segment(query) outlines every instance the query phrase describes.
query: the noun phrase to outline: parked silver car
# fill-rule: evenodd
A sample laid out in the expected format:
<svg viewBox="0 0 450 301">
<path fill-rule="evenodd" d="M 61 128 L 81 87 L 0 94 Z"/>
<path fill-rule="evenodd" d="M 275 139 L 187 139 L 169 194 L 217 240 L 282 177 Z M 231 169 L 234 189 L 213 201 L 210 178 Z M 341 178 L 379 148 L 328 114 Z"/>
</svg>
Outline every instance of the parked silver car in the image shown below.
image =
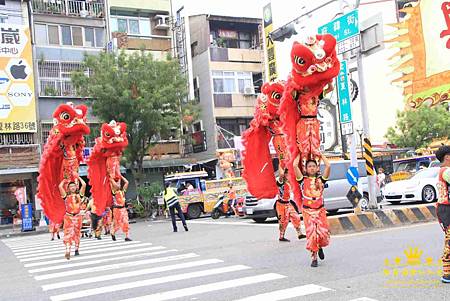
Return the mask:
<svg viewBox="0 0 450 301">
<path fill-rule="evenodd" d="M 335 213 L 340 209 L 349 209 L 353 208 L 352 205 L 346 196 L 351 186 L 348 182 L 345 174 L 350 166 L 350 160 L 341 160 L 339 161 L 331 161 L 331 171 L 329 179 L 326 184 L 324 194 L 324 204 L 327 211 L 331 213 Z M 246 215 L 246 217 L 251 218 L 257 222 L 264 222 L 267 218 L 276 217 L 275 207 L 276 197 L 272 199 L 257 199 L 250 195 L 246 196 L 243 209 Z M 360 177 L 358 183 L 358 189 L 363 193 L 364 199 L 362 202 L 368 202 L 368 180 L 364 160 L 358 160 L 358 170 Z M 377 199 L 381 201 L 381 193 L 377 187 Z"/>
</svg>

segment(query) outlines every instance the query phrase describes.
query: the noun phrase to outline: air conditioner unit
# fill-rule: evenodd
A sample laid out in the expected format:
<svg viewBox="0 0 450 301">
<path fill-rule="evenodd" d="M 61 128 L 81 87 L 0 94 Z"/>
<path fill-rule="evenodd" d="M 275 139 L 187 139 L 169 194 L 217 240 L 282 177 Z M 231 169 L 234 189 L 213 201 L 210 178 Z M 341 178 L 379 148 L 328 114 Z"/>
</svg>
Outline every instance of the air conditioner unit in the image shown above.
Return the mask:
<svg viewBox="0 0 450 301">
<path fill-rule="evenodd" d="M 157 29 L 168 29 L 170 28 L 169 21 L 169 15 L 156 15 L 155 18 L 157 22 L 156 26 L 154 27 Z"/>
<path fill-rule="evenodd" d="M 253 87 L 249 86 L 248 86 L 244 88 L 244 95 L 254 95 L 254 91 Z"/>
</svg>

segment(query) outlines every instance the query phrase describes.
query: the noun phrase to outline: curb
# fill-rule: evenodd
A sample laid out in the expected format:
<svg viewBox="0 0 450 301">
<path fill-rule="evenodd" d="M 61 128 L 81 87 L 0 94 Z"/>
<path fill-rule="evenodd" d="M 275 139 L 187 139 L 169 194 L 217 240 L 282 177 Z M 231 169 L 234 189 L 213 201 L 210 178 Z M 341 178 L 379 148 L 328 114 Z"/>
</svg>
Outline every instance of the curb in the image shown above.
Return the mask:
<svg viewBox="0 0 450 301">
<path fill-rule="evenodd" d="M 382 228 L 387 228 L 418 223 L 430 222 L 437 221 L 436 212 L 436 208 L 434 204 L 426 204 L 413 207 L 409 207 L 393 209 L 383 209 L 360 213 L 358 214 L 353 213 L 339 216 L 328 217 L 328 221 L 331 234 L 340 234 L 365 231 Z"/>
</svg>

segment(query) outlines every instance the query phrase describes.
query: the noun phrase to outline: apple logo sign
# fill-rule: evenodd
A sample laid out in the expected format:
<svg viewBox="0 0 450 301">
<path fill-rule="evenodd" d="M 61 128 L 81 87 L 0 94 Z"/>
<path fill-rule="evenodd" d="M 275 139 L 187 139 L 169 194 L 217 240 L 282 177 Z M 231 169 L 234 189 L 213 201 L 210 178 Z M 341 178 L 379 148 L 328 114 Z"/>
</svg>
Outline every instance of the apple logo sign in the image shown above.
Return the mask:
<svg viewBox="0 0 450 301">
<path fill-rule="evenodd" d="M 22 61 L 21 59 L 17 65 L 12 65 L 10 68 L 10 72 L 14 79 L 24 79 L 26 78 L 28 74 L 25 71 L 26 65 L 22 65 Z"/>
</svg>

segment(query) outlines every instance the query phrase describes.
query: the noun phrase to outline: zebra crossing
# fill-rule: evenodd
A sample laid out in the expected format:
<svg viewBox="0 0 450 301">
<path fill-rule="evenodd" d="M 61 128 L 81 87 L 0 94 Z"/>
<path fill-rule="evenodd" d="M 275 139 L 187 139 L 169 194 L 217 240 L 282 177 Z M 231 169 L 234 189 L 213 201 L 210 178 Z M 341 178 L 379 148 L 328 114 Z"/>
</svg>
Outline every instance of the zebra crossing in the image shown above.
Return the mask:
<svg viewBox="0 0 450 301">
<path fill-rule="evenodd" d="M 281 289 L 288 276 L 271 272 L 260 272 L 247 265 L 237 264 L 228 264 L 220 258 L 205 258 L 196 253 L 172 249 L 146 242 L 137 241 L 125 242 L 119 238 L 116 242 L 107 237 L 102 240 L 82 239 L 80 249 L 80 256 L 72 256 L 69 261 L 64 258 L 64 247 L 61 240 L 49 241 L 47 235 L 38 235 L 33 237 L 6 239 L 2 241 L 12 252 L 17 259 L 40 286 L 50 301 L 79 300 L 105 300 L 106 294 L 108 300 L 134 301 L 141 300 L 212 300 L 211 294 L 220 293 L 220 298 L 215 300 L 259 301 L 288 300 L 295 300 L 300 297 L 311 296 L 321 294 L 325 297 L 334 291 L 329 288 L 313 284 L 307 284 Z M 242 287 L 238 297 L 231 293 L 228 297 L 228 291 Z M 252 289 L 247 294 L 245 288 L 250 286 Z M 261 290 L 255 294 L 255 288 Z"/>
</svg>

